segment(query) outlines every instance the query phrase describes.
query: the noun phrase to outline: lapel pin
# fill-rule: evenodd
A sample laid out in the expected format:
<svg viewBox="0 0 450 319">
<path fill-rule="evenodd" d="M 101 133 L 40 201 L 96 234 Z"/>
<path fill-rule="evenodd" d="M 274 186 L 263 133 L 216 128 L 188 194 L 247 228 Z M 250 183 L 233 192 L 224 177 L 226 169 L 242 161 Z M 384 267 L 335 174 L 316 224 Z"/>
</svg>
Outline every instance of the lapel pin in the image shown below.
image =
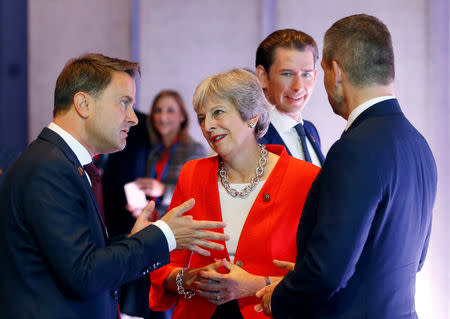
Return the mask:
<svg viewBox="0 0 450 319">
<path fill-rule="evenodd" d="M 84 175 L 84 171 L 82 167 L 80 166 L 78 167 L 78 171 L 81 177 L 82 176 Z"/>
<path fill-rule="evenodd" d="M 264 193 L 263 196 L 263 201 L 265 202 L 269 202 L 270 200 L 270 194 L 266 193 Z"/>
</svg>

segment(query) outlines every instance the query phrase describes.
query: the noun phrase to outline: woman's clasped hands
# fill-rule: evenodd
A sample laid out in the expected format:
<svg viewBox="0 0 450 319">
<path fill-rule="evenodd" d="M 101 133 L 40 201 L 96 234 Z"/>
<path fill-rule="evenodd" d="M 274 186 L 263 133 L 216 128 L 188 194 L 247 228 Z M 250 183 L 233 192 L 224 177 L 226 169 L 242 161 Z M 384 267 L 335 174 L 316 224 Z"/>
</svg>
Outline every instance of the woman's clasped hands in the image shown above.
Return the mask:
<svg viewBox="0 0 450 319">
<path fill-rule="evenodd" d="M 234 299 L 245 298 L 243 297 L 254 296 L 256 291 L 260 289 L 264 284 L 264 277 L 253 275 L 236 265 L 231 263 L 225 259 L 221 259 L 199 270 L 196 278 L 192 285 L 199 296 L 203 297 L 213 304 L 219 305 Z M 223 267 L 226 271 L 226 273 L 219 272 L 218 270 Z"/>
</svg>

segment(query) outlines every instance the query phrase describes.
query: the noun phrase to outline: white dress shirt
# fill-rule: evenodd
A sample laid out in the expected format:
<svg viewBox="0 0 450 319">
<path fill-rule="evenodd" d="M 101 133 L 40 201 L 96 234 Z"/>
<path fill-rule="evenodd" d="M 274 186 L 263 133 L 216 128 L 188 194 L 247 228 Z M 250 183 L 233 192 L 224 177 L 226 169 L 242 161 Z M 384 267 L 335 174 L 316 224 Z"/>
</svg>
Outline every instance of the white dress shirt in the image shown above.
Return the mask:
<svg viewBox="0 0 450 319">
<path fill-rule="evenodd" d="M 77 140 L 69 133 L 63 129 L 53 122 L 51 122 L 48 126 L 49 129 L 53 131 L 61 137 L 75 154 L 79 162 L 83 166 L 92 162 L 92 159 L 87 149 Z M 170 252 L 176 248 L 176 240 L 173 233 L 168 225 L 162 220 L 159 220 L 153 223 L 153 225 L 157 226 L 164 234 L 166 238 Z M 89 183 L 91 183 L 90 179 L 87 173 Z"/>
<path fill-rule="evenodd" d="M 303 123 L 303 119 L 300 117 L 298 122 L 286 114 L 279 112 L 276 108 L 272 108 L 270 112 L 270 120 L 272 124 L 279 134 L 281 138 L 291 153 L 293 157 L 303 160 L 305 160 L 304 152 L 301 145 L 301 141 L 295 129 L 295 125 L 299 123 Z M 308 138 L 306 138 L 307 147 L 313 164 L 317 166 L 321 167 L 320 161 L 315 151 Z"/>
</svg>

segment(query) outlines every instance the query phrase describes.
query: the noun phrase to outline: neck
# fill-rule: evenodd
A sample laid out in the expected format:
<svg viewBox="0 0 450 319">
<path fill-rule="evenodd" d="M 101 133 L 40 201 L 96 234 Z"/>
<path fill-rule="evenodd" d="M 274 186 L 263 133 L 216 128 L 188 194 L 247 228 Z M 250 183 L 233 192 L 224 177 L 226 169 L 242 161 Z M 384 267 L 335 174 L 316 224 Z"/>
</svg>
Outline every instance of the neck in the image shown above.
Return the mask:
<svg viewBox="0 0 450 319">
<path fill-rule="evenodd" d="M 177 136 L 178 134 L 178 132 L 174 133 L 171 133 L 167 134 L 161 138 L 164 146 L 166 148 L 170 147 Z"/>
<path fill-rule="evenodd" d="M 367 101 L 381 96 L 394 95 L 394 87 L 393 82 L 387 85 L 374 85 L 361 88 L 349 84 L 343 88 L 344 92 L 344 97 L 346 106 L 342 115 L 343 118 L 347 120 L 351 112 L 357 107 L 363 103 Z"/>
<path fill-rule="evenodd" d="M 224 167 L 227 171 L 227 175 L 230 183 L 248 183 L 251 178 L 255 175 L 255 171 L 259 164 L 259 160 L 261 157 L 260 149 L 256 140 L 248 146 L 239 150 L 238 154 L 231 156 L 223 158 Z"/>
<path fill-rule="evenodd" d="M 61 115 L 54 116 L 53 122 L 63 129 L 75 138 L 78 142 L 84 146 L 92 157 L 100 153 L 97 152 L 87 143 L 88 139 L 86 135 L 86 130 L 82 127 L 83 123 L 78 116 L 73 116 L 72 109 L 67 112 Z"/>
<path fill-rule="evenodd" d="M 286 112 L 282 111 L 277 107 L 278 112 L 279 112 L 290 117 L 296 121 L 297 123 L 301 117 L 301 112 Z"/>
</svg>

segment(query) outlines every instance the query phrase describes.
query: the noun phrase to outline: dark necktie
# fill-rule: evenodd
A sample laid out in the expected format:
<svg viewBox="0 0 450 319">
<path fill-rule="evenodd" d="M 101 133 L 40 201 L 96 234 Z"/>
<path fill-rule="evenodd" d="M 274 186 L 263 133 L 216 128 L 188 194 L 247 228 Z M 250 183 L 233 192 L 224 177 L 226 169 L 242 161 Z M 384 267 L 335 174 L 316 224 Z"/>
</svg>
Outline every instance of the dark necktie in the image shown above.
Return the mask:
<svg viewBox="0 0 450 319">
<path fill-rule="evenodd" d="M 103 222 L 105 223 L 104 207 L 103 202 L 102 187 L 102 183 L 101 178 L 100 171 L 92 162 L 84 166 L 84 169 L 88 174 L 91 181 L 93 191 L 95 196 L 102 215 Z"/>
<path fill-rule="evenodd" d="M 312 163 L 310 155 L 308 149 L 306 139 L 306 134 L 302 123 L 299 123 L 294 127 L 298 134 L 300 138 L 303 150 L 305 157 L 305 161 Z"/>
</svg>

